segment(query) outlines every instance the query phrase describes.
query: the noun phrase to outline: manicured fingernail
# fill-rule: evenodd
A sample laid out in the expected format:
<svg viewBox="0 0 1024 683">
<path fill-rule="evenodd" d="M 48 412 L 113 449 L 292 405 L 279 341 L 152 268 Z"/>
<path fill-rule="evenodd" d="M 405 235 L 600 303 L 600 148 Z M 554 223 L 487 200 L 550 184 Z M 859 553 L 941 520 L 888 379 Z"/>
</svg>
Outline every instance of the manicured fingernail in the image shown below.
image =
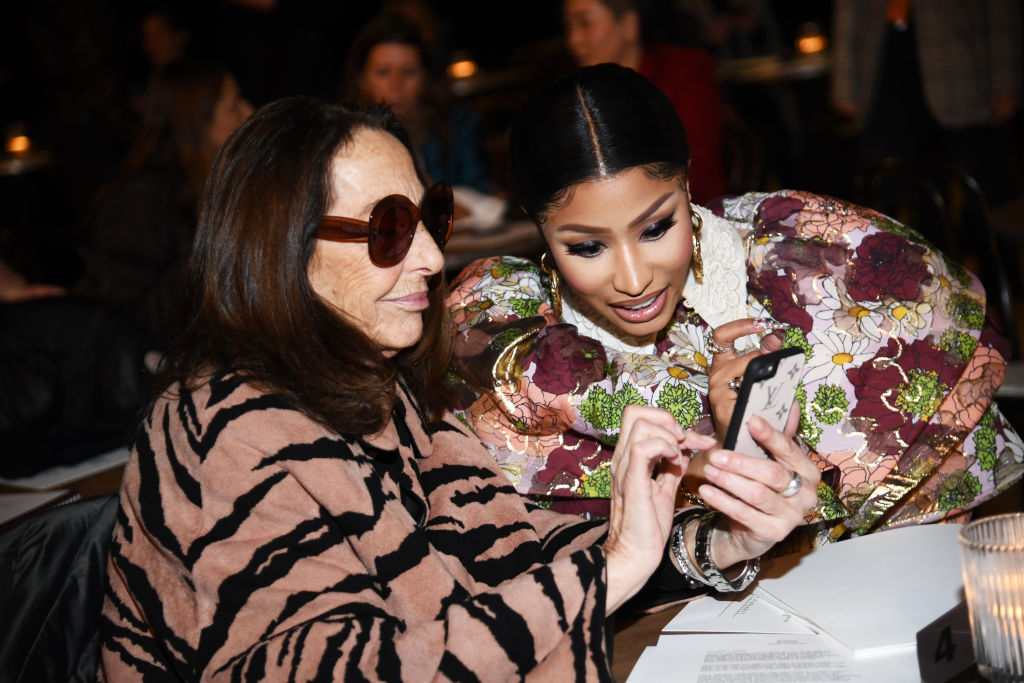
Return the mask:
<svg viewBox="0 0 1024 683">
<path fill-rule="evenodd" d="M 764 419 L 758 415 L 752 415 L 749 424 L 750 428 L 756 431 L 761 432 L 768 428 L 768 426 Z"/>
<path fill-rule="evenodd" d="M 787 323 L 772 320 L 768 318 L 759 318 L 754 320 L 755 327 L 762 331 L 768 331 L 766 330 L 777 331 L 785 330 L 791 327 L 791 325 Z"/>
<path fill-rule="evenodd" d="M 718 476 L 721 471 L 717 468 L 707 463 L 704 468 L 704 472 L 707 477 L 712 479 Z"/>
<path fill-rule="evenodd" d="M 693 433 L 696 438 L 698 447 L 709 448 L 714 445 L 715 445 L 716 441 L 713 437 L 697 433 Z"/>
<path fill-rule="evenodd" d="M 725 466 L 728 462 L 729 459 L 727 454 L 723 452 L 719 451 L 715 451 L 710 454 L 708 458 L 709 462 L 719 466 Z"/>
</svg>

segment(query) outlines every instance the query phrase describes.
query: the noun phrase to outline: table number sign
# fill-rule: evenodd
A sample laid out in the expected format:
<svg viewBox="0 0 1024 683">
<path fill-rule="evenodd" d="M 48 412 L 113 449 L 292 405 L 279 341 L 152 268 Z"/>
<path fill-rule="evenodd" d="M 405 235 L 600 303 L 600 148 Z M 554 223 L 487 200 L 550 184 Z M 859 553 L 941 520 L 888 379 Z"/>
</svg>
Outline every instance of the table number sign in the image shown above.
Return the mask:
<svg viewBox="0 0 1024 683">
<path fill-rule="evenodd" d="M 955 607 L 936 619 L 917 633 L 917 654 L 921 680 L 925 683 L 948 683 L 952 681 L 963 681 L 976 680 L 975 658 L 972 641 L 968 610 L 966 602 L 962 602 Z"/>
</svg>

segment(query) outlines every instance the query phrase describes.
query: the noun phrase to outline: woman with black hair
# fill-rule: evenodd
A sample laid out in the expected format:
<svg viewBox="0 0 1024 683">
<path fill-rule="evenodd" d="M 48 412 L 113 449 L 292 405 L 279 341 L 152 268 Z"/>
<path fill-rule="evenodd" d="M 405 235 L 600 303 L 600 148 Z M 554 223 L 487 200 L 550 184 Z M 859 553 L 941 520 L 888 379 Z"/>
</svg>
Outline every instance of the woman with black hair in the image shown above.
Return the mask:
<svg viewBox="0 0 1024 683">
<path fill-rule="evenodd" d="M 792 190 L 727 198 L 706 208 L 692 202 L 688 180 L 690 152 L 684 129 L 666 95 L 635 71 L 611 63 L 584 68 L 537 91 L 524 106 L 511 131 L 511 158 L 519 200 L 541 230 L 548 249 L 539 265 L 511 257 L 475 261 L 453 282 L 449 305 L 457 323 L 452 400 L 519 490 L 561 509 L 600 515 L 608 513 L 609 451 L 618 439 L 624 406 L 641 403 L 670 410 L 681 425 L 723 439 L 737 396 L 735 389 L 752 357 L 784 346 L 802 348 L 807 362 L 797 396 L 801 443 L 822 473 L 814 531 L 819 542 L 901 525 L 956 519 L 1013 484 L 1024 470 L 1024 445 L 991 400 L 1005 372 L 1006 343 L 986 325 L 984 294 L 976 278 L 891 218 L 837 199 Z M 719 465 L 736 455 L 716 450 L 693 458 L 691 490 L 716 509 L 728 501 L 700 481 L 719 481 Z"/>
</svg>

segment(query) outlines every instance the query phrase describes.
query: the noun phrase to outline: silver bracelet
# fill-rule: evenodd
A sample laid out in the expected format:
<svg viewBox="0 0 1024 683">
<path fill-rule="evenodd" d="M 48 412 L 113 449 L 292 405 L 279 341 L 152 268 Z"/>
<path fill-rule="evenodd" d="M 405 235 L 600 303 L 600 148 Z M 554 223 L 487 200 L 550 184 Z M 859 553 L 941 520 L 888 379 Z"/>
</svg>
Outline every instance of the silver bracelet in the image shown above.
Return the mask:
<svg viewBox="0 0 1024 683">
<path fill-rule="evenodd" d="M 720 569 L 713 561 L 710 556 L 711 544 L 711 536 L 720 514 L 716 512 L 709 512 L 700 516 L 695 542 L 695 558 L 700 569 L 709 584 L 719 592 L 735 592 L 744 590 L 756 577 L 760 569 L 760 557 L 746 561 L 743 569 L 738 576 L 730 580 L 723 575 Z"/>
<path fill-rule="evenodd" d="M 705 586 L 712 586 L 709 580 L 699 573 L 691 562 L 685 546 L 685 531 L 688 524 L 701 517 L 695 510 L 675 526 L 671 546 L 671 550 L 677 561 L 683 575 L 689 579 Z"/>
</svg>

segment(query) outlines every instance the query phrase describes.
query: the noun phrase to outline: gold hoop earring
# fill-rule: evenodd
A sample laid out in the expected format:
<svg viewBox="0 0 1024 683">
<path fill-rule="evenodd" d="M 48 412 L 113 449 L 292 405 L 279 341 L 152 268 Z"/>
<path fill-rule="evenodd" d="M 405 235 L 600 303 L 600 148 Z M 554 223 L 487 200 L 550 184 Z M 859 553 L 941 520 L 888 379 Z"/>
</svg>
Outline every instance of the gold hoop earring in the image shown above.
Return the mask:
<svg viewBox="0 0 1024 683">
<path fill-rule="evenodd" d="M 695 279 L 698 284 L 702 284 L 703 280 L 704 272 L 700 239 L 702 227 L 702 217 L 691 208 L 693 251 L 691 261 L 691 265 Z"/>
<path fill-rule="evenodd" d="M 543 273 L 548 276 L 550 283 L 550 291 L 552 302 L 552 307 L 557 318 L 562 319 L 562 299 L 560 289 L 560 277 L 556 267 L 552 264 L 553 258 L 549 252 L 544 252 L 541 257 L 540 262 L 540 266 Z"/>
</svg>

